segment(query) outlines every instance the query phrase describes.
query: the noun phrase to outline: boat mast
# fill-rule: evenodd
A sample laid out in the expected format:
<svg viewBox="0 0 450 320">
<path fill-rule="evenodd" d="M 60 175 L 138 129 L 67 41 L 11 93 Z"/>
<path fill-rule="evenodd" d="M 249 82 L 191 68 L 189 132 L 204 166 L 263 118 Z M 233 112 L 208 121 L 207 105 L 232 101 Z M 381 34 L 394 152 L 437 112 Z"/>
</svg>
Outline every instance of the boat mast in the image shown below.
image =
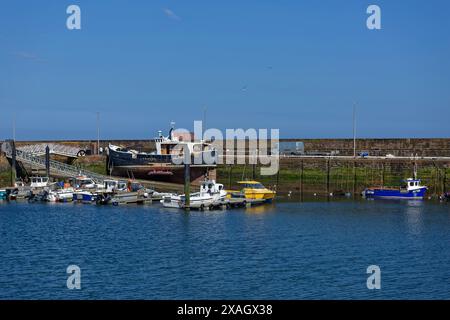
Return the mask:
<svg viewBox="0 0 450 320">
<path fill-rule="evenodd" d="M 414 173 L 413 171 L 414 178 L 413 176 L 414 180 L 417 180 L 417 152 L 416 155 L 414 157 Z"/>
</svg>

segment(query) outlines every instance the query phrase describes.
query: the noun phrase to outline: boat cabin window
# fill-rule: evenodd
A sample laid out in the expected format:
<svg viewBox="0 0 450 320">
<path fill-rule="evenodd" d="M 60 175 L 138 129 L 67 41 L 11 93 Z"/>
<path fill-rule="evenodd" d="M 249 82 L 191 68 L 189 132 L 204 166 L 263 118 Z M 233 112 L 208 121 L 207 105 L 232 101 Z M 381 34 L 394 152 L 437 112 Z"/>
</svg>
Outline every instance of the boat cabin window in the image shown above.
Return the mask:
<svg viewBox="0 0 450 320">
<path fill-rule="evenodd" d="M 84 186 L 86 185 L 93 184 L 93 181 L 89 179 L 84 179 L 86 180 L 79 180 L 77 184 L 80 186 Z"/>
<path fill-rule="evenodd" d="M 105 186 L 106 188 L 113 187 L 118 183 L 115 181 L 105 181 Z"/>
<path fill-rule="evenodd" d="M 262 184 L 258 183 L 253 184 L 247 183 L 248 184 L 244 184 L 244 188 L 260 189 L 264 189 L 265 188 Z"/>
<path fill-rule="evenodd" d="M 31 179 L 32 183 L 44 183 L 48 182 L 48 178 L 36 177 L 32 177 Z"/>
</svg>

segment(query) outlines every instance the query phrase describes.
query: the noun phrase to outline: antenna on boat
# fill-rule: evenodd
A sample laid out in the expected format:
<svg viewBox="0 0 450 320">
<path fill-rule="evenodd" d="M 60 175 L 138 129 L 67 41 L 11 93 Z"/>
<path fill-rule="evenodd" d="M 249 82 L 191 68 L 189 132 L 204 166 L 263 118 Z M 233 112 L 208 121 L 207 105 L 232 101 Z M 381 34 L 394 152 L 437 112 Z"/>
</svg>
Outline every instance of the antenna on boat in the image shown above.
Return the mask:
<svg viewBox="0 0 450 320">
<path fill-rule="evenodd" d="M 413 171 L 414 177 L 413 175 L 414 180 L 417 180 L 417 159 L 418 157 L 416 152 L 416 155 L 414 157 L 414 173 Z"/>
</svg>

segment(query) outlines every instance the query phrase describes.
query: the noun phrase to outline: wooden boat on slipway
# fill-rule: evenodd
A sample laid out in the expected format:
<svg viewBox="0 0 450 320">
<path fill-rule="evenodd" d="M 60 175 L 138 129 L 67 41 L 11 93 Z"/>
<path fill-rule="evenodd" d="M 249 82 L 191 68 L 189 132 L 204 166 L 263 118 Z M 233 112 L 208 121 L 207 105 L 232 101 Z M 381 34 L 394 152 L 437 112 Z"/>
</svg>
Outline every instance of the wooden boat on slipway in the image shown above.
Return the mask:
<svg viewBox="0 0 450 320">
<path fill-rule="evenodd" d="M 111 175 L 166 182 L 180 183 L 184 182 L 184 164 L 175 164 L 172 157 L 183 157 L 182 151 L 179 154 L 175 155 L 176 150 L 189 150 L 192 159 L 210 159 L 206 165 L 202 160 L 201 164 L 197 164 L 192 160 L 190 168 L 190 177 L 192 182 L 204 176 L 211 169 L 216 167 L 217 157 L 217 152 L 210 144 L 204 141 L 184 141 L 173 134 L 174 128 L 171 128 L 167 137 L 163 136 L 160 131 L 159 137 L 154 140 L 156 148 L 155 152 L 142 152 L 128 148 L 110 144 L 107 150 L 107 163 L 108 173 Z"/>
</svg>

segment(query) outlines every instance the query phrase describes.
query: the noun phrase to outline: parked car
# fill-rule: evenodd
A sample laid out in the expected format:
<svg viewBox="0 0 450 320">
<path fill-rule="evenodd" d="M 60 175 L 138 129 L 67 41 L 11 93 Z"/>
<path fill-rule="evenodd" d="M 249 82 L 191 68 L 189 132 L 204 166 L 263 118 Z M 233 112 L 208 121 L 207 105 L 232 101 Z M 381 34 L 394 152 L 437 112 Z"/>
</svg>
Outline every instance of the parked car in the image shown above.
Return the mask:
<svg viewBox="0 0 450 320">
<path fill-rule="evenodd" d="M 363 152 L 359 152 L 358 155 L 359 157 L 364 158 L 368 157 L 369 156 L 369 152 L 367 151 L 361 151 Z"/>
</svg>

